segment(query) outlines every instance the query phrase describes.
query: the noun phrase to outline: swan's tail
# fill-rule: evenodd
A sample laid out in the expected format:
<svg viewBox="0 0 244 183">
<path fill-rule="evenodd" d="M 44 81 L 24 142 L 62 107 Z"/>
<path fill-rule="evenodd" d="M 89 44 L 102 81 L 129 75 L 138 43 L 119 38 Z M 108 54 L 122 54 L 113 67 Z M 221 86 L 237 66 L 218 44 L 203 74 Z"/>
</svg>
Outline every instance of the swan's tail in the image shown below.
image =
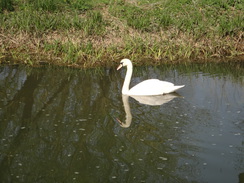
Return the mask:
<svg viewBox="0 0 244 183">
<path fill-rule="evenodd" d="M 164 93 L 170 93 L 174 92 L 179 89 L 184 87 L 186 85 L 182 85 L 178 86 L 174 86 L 170 91 Z"/>
</svg>

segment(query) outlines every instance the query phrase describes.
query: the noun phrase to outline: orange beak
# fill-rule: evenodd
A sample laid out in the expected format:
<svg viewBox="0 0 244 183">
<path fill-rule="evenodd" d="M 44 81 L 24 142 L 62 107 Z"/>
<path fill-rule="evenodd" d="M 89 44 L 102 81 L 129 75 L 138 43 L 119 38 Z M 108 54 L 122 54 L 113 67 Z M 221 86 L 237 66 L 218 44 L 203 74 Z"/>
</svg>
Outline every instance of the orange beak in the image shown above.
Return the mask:
<svg viewBox="0 0 244 183">
<path fill-rule="evenodd" d="M 117 71 L 118 70 L 121 68 L 122 68 L 123 65 L 121 64 L 117 67 Z"/>
</svg>

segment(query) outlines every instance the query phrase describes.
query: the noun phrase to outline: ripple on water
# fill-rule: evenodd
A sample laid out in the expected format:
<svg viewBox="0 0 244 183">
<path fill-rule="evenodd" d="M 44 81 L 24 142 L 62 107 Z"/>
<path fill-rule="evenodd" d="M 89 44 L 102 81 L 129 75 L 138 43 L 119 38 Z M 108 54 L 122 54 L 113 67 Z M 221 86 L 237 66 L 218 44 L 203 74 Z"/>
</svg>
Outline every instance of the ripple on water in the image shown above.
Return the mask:
<svg viewBox="0 0 244 183">
<path fill-rule="evenodd" d="M 166 161 L 169 160 L 165 157 L 160 157 L 158 158 L 164 161 Z"/>
</svg>

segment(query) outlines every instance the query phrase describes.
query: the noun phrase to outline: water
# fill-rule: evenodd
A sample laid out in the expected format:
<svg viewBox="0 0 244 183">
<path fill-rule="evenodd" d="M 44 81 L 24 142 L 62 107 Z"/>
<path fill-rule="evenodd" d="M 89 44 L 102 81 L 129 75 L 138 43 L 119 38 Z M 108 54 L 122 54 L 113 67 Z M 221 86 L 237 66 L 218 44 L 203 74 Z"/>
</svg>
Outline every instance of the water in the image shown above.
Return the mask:
<svg viewBox="0 0 244 183">
<path fill-rule="evenodd" d="M 113 68 L 83 70 L 64 68 L 34 68 L 7 66 L 0 66 L 0 182 L 160 182 L 243 182 L 244 164 L 244 80 L 243 64 L 205 64 L 203 65 L 188 65 L 153 67 L 136 67 L 132 81 L 132 85 L 145 79 L 155 78 L 187 85 L 175 94 L 156 98 L 143 99 L 122 97 L 121 91 L 125 70 L 117 71 Z"/>
</svg>

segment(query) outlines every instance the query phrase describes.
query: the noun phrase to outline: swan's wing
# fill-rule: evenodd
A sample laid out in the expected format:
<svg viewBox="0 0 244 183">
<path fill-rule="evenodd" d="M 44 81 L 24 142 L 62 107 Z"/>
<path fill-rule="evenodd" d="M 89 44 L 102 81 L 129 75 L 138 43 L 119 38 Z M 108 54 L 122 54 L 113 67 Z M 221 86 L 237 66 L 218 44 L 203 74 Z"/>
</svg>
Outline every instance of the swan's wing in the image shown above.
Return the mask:
<svg viewBox="0 0 244 183">
<path fill-rule="evenodd" d="M 166 81 L 162 81 L 157 79 L 150 79 L 142 82 L 133 87 L 129 90 L 129 95 L 160 95 L 173 92 L 178 89 L 184 86 L 176 86 L 172 83 Z"/>
</svg>

